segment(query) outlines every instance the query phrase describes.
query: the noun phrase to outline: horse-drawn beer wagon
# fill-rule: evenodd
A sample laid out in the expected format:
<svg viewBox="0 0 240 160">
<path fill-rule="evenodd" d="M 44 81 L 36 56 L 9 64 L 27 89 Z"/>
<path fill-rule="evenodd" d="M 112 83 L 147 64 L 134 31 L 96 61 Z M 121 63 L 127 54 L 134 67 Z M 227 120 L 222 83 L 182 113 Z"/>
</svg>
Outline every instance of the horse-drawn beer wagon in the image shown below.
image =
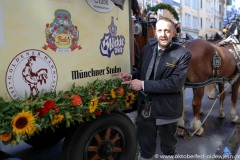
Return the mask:
<svg viewBox="0 0 240 160">
<path fill-rule="evenodd" d="M 88 0 L 84 1 L 70 0 L 34 0 L 30 1 L 26 0 L 17 1 L 13 0 L 0 0 L 0 51 L 1 55 L 0 66 L 0 139 L 3 144 L 17 144 L 22 141 L 36 147 L 45 147 L 55 144 L 65 137 L 62 153 L 62 159 L 68 159 L 72 160 L 79 159 L 133 159 L 136 152 L 135 128 L 130 118 L 124 113 L 132 107 L 135 94 L 130 88 L 111 76 L 112 73 L 121 72 L 131 72 L 132 33 L 131 1 L 99 0 Z"/>
<path fill-rule="evenodd" d="M 118 80 L 113 78 L 110 74 L 118 72 L 129 72 L 137 65 L 141 49 L 148 42 L 148 38 L 154 38 L 154 24 L 147 22 L 138 21 L 139 10 L 136 4 L 136 0 L 129 1 L 111 0 L 88 0 L 84 1 L 68 0 L 34 0 L 30 1 L 26 0 L 17 1 L 11 0 L 6 1 L 0 0 L 0 52 L 2 57 L 0 62 L 0 139 L 3 144 L 16 144 L 22 141 L 36 147 L 45 147 L 55 144 L 65 138 L 62 150 L 62 159 L 67 160 L 84 159 L 114 159 L 118 160 L 125 159 L 133 160 L 135 156 L 137 147 L 135 132 L 135 127 L 130 118 L 124 113 L 134 111 L 133 105 L 136 93 Z M 179 19 L 175 11 L 170 5 L 160 4 L 152 9 L 169 9 L 177 21 Z M 232 121 L 239 121 L 236 112 L 234 104 L 232 111 Z M 199 119 L 200 100 L 196 99 L 198 103 L 194 113 Z M 208 60 L 211 68 L 214 59 L 215 52 L 208 55 L 213 57 Z M 198 118 L 196 130 L 204 131 Z M 228 75 L 231 79 L 238 70 L 233 65 L 232 74 Z M 132 12 L 136 15 L 135 24 L 133 26 Z M 213 51 L 220 50 L 212 48 L 208 44 L 201 49 L 208 47 Z M 194 68 L 190 68 L 190 73 L 195 73 Z M 202 93 L 203 89 L 193 89 Z M 202 79 L 192 82 L 200 83 Z M 236 88 L 233 95 L 237 95 Z M 233 97 L 235 104 L 237 97 Z M 207 80 L 203 79 L 204 86 Z M 202 43 L 201 39 L 196 41 Z M 238 80 L 236 86 L 240 85 Z M 189 49 L 198 47 L 194 46 Z"/>
</svg>

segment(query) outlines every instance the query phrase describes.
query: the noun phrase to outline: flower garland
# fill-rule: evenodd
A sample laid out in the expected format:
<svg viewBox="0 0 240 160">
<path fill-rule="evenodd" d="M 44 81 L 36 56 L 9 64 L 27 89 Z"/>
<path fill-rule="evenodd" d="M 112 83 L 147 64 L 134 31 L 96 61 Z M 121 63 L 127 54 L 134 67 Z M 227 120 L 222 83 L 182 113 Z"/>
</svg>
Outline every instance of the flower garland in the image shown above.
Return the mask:
<svg viewBox="0 0 240 160">
<path fill-rule="evenodd" d="M 37 97 L 31 97 L 23 101 L 19 100 L 13 100 L 9 103 L 0 97 L 0 140 L 5 144 L 17 144 L 22 141 L 26 140 L 36 133 L 45 128 L 52 127 L 52 128 L 57 127 L 60 122 L 65 121 L 66 123 L 66 127 L 70 127 L 72 123 L 79 122 L 89 121 L 104 113 L 110 113 L 115 108 L 127 109 L 133 104 L 136 94 L 130 89 L 128 85 L 122 85 L 120 79 L 112 79 L 108 80 L 96 80 L 92 83 L 88 83 L 86 87 L 73 85 L 69 91 L 64 91 L 43 93 Z"/>
</svg>

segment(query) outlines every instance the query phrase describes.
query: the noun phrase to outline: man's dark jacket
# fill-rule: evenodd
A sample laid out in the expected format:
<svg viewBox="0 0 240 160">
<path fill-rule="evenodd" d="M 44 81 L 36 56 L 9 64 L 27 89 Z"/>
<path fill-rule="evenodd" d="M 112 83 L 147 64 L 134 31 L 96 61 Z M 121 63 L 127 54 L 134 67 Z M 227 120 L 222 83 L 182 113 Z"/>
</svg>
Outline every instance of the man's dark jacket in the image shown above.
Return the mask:
<svg viewBox="0 0 240 160">
<path fill-rule="evenodd" d="M 166 48 L 162 54 L 155 76 L 155 80 L 145 80 L 147 70 L 152 57 L 153 53 L 154 46 L 158 45 L 158 41 L 154 38 L 149 41 L 149 44 L 144 47 L 143 50 L 138 67 L 136 71 L 132 73 L 132 79 L 137 79 L 144 80 L 144 92 L 150 95 L 152 104 L 151 113 L 151 117 L 161 119 L 175 119 L 181 117 L 183 109 L 183 101 L 182 88 L 183 88 L 189 66 L 191 55 L 189 51 L 177 43 L 171 42 Z M 143 94 L 139 92 L 137 101 L 138 107 L 138 112 L 139 112 L 142 101 Z"/>
</svg>

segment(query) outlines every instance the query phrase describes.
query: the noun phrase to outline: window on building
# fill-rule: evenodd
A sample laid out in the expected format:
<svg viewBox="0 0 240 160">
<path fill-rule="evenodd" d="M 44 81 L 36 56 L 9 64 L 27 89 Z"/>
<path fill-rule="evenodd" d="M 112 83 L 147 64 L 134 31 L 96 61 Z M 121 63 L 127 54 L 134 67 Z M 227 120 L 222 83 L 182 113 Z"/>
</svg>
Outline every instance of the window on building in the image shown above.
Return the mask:
<svg viewBox="0 0 240 160">
<path fill-rule="evenodd" d="M 194 16 L 193 17 L 193 27 L 194 29 L 198 29 L 198 17 Z"/>
<path fill-rule="evenodd" d="M 218 28 L 218 27 L 217 23 L 218 25 L 217 21 L 218 22 L 217 18 L 214 18 L 214 28 Z"/>
<path fill-rule="evenodd" d="M 202 22 L 202 18 L 200 18 L 200 27 L 201 29 L 203 25 Z"/>
<path fill-rule="evenodd" d="M 191 0 L 185 0 L 185 4 L 189 6 L 191 5 Z"/>
<path fill-rule="evenodd" d="M 191 27 L 191 18 L 190 14 L 186 13 L 185 14 L 185 26 L 187 27 Z"/>
<path fill-rule="evenodd" d="M 194 9 L 198 9 L 198 0 L 192 0 L 192 5 Z"/>
<path fill-rule="evenodd" d="M 228 3 L 225 5 L 232 5 L 232 0 L 227 0 L 226 2 Z"/>
</svg>

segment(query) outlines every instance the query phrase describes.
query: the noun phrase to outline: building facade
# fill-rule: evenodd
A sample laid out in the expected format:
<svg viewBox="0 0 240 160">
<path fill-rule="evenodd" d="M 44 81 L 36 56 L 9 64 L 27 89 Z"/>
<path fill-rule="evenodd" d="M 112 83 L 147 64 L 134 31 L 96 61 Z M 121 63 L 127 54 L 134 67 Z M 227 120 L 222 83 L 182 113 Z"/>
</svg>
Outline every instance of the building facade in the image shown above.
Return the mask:
<svg viewBox="0 0 240 160">
<path fill-rule="evenodd" d="M 182 18 L 183 16 L 182 27 L 183 35 L 187 33 L 194 36 L 194 37 L 198 37 L 206 39 L 208 39 L 214 36 L 216 32 L 220 34 L 221 36 L 223 27 L 222 25 L 224 18 L 225 9 L 224 4 L 225 6 L 225 0 L 182 0 L 181 7 L 182 5 Z"/>
<path fill-rule="evenodd" d="M 190 34 L 192 37 L 196 38 L 200 37 L 201 38 L 208 39 L 212 36 L 217 32 L 222 35 L 222 30 L 224 26 L 222 25 L 224 21 L 224 16 L 226 13 L 227 6 L 229 6 L 225 4 L 229 4 L 234 5 L 236 0 L 138 0 L 142 8 L 146 7 L 147 5 L 152 6 L 153 6 L 159 3 L 167 3 L 172 5 L 178 13 L 180 18 L 179 20 L 181 24 L 182 34 L 182 38 L 186 38 L 186 33 Z M 165 11 L 160 11 L 161 15 L 166 16 L 167 12 Z"/>
</svg>

